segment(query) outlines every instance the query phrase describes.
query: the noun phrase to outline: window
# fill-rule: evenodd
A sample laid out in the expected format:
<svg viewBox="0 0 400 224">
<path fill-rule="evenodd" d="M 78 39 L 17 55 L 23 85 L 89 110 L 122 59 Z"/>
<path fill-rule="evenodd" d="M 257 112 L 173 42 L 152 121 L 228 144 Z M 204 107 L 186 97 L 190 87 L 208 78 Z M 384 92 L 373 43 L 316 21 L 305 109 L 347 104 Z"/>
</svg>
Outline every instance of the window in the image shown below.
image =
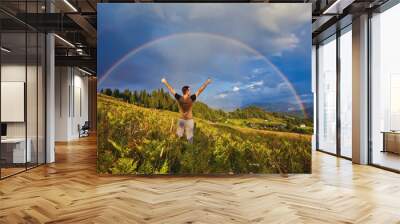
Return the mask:
<svg viewBox="0 0 400 224">
<path fill-rule="evenodd" d="M 371 20 L 371 53 L 371 64 L 372 68 L 371 75 L 371 95 L 370 99 L 371 109 L 370 114 L 371 126 L 371 138 L 372 142 L 371 155 L 372 163 L 381 166 L 396 170 L 400 170 L 400 105 L 399 101 L 400 91 L 400 65 L 399 61 L 400 43 L 400 33 L 398 29 L 398 23 L 400 20 L 400 3 L 382 13 L 374 15 Z"/>
<path fill-rule="evenodd" d="M 318 149 L 324 151 L 332 153 L 336 153 L 336 83 L 336 36 L 333 36 L 323 43 L 319 45 L 318 52 L 318 100 Z"/>
<path fill-rule="evenodd" d="M 350 26 L 343 30 L 340 39 L 340 145 L 340 154 L 345 157 L 352 158 L 352 37 L 351 26 Z"/>
</svg>

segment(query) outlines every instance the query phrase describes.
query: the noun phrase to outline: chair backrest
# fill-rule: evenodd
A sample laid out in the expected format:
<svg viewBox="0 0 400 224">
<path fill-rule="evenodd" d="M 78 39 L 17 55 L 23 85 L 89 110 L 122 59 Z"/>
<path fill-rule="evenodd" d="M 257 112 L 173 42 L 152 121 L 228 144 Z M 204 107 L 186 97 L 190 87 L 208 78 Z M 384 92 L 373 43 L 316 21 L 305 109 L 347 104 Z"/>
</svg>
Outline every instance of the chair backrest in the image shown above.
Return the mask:
<svg viewBox="0 0 400 224">
<path fill-rule="evenodd" d="M 82 128 L 88 128 L 86 129 L 90 128 L 90 124 L 89 121 L 85 121 L 84 126 L 83 124 Z"/>
</svg>

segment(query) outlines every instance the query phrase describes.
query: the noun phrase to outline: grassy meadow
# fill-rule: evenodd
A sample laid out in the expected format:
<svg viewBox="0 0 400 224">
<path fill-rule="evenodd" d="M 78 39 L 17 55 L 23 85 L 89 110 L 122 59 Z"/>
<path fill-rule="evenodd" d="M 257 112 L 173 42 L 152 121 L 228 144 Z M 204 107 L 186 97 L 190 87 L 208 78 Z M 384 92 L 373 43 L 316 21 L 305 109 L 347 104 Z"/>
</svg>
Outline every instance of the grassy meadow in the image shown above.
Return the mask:
<svg viewBox="0 0 400 224">
<path fill-rule="evenodd" d="M 173 112 L 174 108 L 146 108 L 142 105 L 127 101 L 120 97 L 114 97 L 99 93 L 98 98 L 98 156 L 97 169 L 98 173 L 117 174 L 233 174 L 256 173 L 311 173 L 311 139 L 309 134 L 295 133 L 276 131 L 274 127 L 281 127 L 286 118 L 272 117 L 266 119 L 255 114 L 249 113 L 252 118 L 230 115 L 228 119 L 223 112 L 210 113 L 209 117 L 198 117 L 194 109 L 195 122 L 194 141 L 192 145 L 184 138 L 178 138 L 175 133 L 179 113 Z"/>
</svg>

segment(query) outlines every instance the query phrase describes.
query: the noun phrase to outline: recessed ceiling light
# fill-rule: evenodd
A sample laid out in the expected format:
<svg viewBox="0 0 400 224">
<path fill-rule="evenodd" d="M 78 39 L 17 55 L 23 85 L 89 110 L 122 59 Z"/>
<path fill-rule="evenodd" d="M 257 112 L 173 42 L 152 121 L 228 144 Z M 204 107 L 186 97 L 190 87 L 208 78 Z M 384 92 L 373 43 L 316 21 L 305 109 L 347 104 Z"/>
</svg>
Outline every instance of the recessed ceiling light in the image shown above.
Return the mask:
<svg viewBox="0 0 400 224">
<path fill-rule="evenodd" d="M 68 5 L 74 12 L 78 12 L 78 11 L 68 0 L 64 0 L 64 3 Z"/>
<path fill-rule="evenodd" d="M 354 0 L 336 0 L 325 10 L 324 11 L 322 14 L 326 15 L 329 14 L 342 14 L 344 9 L 346 8 L 354 2 L 356 1 Z"/>
<path fill-rule="evenodd" d="M 89 72 L 78 67 L 78 71 L 79 70 L 84 73 L 90 76 L 94 75 L 93 74 Z"/>
<path fill-rule="evenodd" d="M 74 45 L 70 42 L 60 36 L 56 34 L 53 35 L 68 45 L 73 48 L 75 48 L 75 45 Z"/>
<path fill-rule="evenodd" d="M 10 53 L 12 51 L 4 47 L 1 47 L 1 51 L 3 51 L 7 53 Z"/>
</svg>

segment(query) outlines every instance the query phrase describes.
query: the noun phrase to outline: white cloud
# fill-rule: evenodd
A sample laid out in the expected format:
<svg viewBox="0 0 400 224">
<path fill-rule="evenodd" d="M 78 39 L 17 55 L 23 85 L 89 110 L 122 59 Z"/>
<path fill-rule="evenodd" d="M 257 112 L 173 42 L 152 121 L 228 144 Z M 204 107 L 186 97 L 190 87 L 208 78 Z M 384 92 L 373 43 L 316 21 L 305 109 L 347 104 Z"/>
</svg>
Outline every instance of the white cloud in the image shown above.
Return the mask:
<svg viewBox="0 0 400 224">
<path fill-rule="evenodd" d="M 256 12 L 256 17 L 258 22 L 265 28 L 273 32 L 277 33 L 281 33 L 298 27 L 298 25 L 307 22 L 311 22 L 310 8 L 309 4 L 295 4 L 289 3 L 291 4 L 267 4 L 263 7 L 259 7 L 259 8 Z"/>
<path fill-rule="evenodd" d="M 225 93 L 220 93 L 222 94 L 217 95 L 217 99 L 218 98 L 222 99 L 227 97 L 229 95 Z"/>
<path fill-rule="evenodd" d="M 264 53 L 272 55 L 280 55 L 285 51 L 291 50 L 297 47 L 300 43 L 299 38 L 301 30 L 297 30 L 307 24 L 311 25 L 311 12 L 309 4 L 267 4 L 263 3 L 257 4 L 220 4 L 216 3 L 210 4 L 199 3 L 195 4 L 177 5 L 173 4 L 165 6 L 156 4 L 154 7 L 154 13 L 159 16 L 163 23 L 168 24 L 177 28 L 190 29 L 191 31 L 202 32 L 216 33 L 227 36 L 240 41 Z"/>
<path fill-rule="evenodd" d="M 266 71 L 266 69 L 264 68 L 254 68 L 252 71 L 253 74 L 260 74 Z"/>
<path fill-rule="evenodd" d="M 240 88 L 236 86 L 234 86 L 233 89 L 234 92 L 236 92 L 240 90 Z"/>
<path fill-rule="evenodd" d="M 253 82 L 245 86 L 245 89 L 253 89 L 257 87 L 262 86 L 264 83 L 264 81 L 262 80 L 254 82 Z"/>
<path fill-rule="evenodd" d="M 289 90 L 289 88 L 288 83 L 284 82 L 281 83 L 277 85 L 277 90 L 280 90 L 278 91 L 283 92 Z"/>
<path fill-rule="evenodd" d="M 118 16 L 108 16 L 106 19 L 113 21 L 108 23 L 114 29 L 124 30 L 129 33 L 129 24 L 138 24 L 139 20 L 143 24 L 150 24 L 154 23 L 158 30 L 154 30 L 148 33 L 143 28 L 140 32 L 142 36 L 156 37 L 160 30 L 174 33 L 179 32 L 199 32 L 220 34 L 240 41 L 256 49 L 262 53 L 275 56 L 280 55 L 285 51 L 294 49 L 300 44 L 299 37 L 305 38 L 300 33 L 306 31 L 298 29 L 304 27 L 307 23 L 311 28 L 311 9 L 310 4 L 296 4 L 292 3 L 284 4 L 275 4 L 261 3 L 249 4 L 196 3 L 192 4 L 141 4 L 135 5 L 117 4 L 113 5 L 113 14 Z M 131 35 L 122 35 L 120 39 L 127 42 L 131 41 Z M 100 21 L 103 21 L 104 15 L 99 14 Z M 132 31 L 132 36 L 136 34 Z"/>
<path fill-rule="evenodd" d="M 289 49 L 294 48 L 298 45 L 299 41 L 299 40 L 295 34 L 290 34 L 286 36 L 278 39 L 274 42 L 277 44 L 283 47 L 284 46 Z"/>
</svg>

